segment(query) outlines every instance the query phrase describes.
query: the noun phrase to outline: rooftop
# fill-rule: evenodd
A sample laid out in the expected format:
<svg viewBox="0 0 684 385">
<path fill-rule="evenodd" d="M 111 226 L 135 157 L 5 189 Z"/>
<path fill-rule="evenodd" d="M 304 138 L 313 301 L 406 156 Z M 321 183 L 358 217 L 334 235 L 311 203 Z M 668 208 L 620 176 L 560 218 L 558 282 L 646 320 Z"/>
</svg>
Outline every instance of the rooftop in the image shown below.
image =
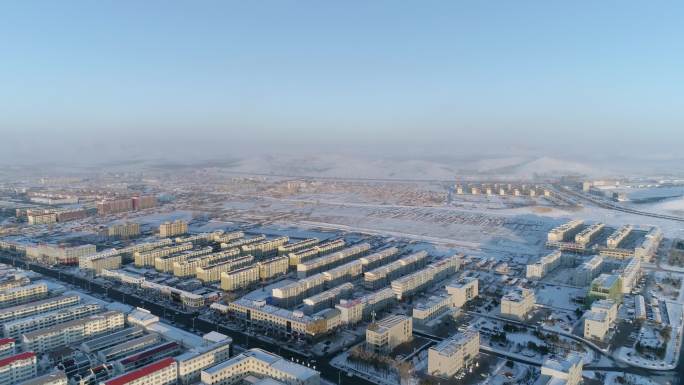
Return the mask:
<svg viewBox="0 0 684 385">
<path fill-rule="evenodd" d="M 139 369 L 129 372 L 105 382 L 103 383 L 106 385 L 124 385 L 129 383 L 139 378 L 143 377 L 170 366 L 176 364 L 176 361 L 172 358 L 164 358 L 164 359 L 143 367 Z"/>
<path fill-rule="evenodd" d="M 261 361 L 276 370 L 287 373 L 291 376 L 303 381 L 320 374 L 317 371 L 298 364 L 294 363 L 274 354 L 257 348 L 253 348 L 242 353 L 224 362 L 204 370 L 209 374 L 219 372 L 225 368 L 235 365 L 245 360 L 253 359 Z M 108 385 L 119 385 L 117 384 L 105 384 Z"/>
</svg>

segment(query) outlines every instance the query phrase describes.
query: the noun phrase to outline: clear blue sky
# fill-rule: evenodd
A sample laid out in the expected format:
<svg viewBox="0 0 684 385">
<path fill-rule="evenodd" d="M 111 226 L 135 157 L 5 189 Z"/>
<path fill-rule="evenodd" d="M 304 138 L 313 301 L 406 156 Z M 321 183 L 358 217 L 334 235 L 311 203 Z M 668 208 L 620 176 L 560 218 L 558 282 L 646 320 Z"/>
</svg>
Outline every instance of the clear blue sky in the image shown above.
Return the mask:
<svg viewBox="0 0 684 385">
<path fill-rule="evenodd" d="M 149 142 L 155 138 L 201 144 L 197 137 L 208 138 L 210 143 L 297 142 L 393 143 L 400 146 L 412 143 L 481 146 L 488 142 L 500 147 L 577 147 L 589 141 L 604 143 L 612 138 L 627 149 L 645 143 L 653 147 L 684 145 L 684 2 L 674 1 L 216 1 L 21 1 L 0 2 L 0 131 L 7 142 L 21 149 L 37 141 L 63 141 L 66 149 L 73 144 L 98 144 L 111 130 Z"/>
</svg>

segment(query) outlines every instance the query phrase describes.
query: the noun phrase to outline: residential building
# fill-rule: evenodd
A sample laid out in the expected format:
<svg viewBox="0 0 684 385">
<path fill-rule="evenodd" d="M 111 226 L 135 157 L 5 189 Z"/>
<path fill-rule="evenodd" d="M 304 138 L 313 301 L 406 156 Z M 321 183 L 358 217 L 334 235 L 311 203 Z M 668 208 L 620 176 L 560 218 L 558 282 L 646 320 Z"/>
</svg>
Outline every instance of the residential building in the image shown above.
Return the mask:
<svg viewBox="0 0 684 385">
<path fill-rule="evenodd" d="M 377 252 L 360 258 L 360 260 L 363 266 L 363 271 L 368 271 L 373 269 L 386 263 L 396 259 L 399 255 L 400 250 L 396 247 L 390 247 Z"/>
<path fill-rule="evenodd" d="M 44 375 L 27 380 L 18 384 L 19 385 L 68 385 L 68 379 L 66 375 L 63 371 L 58 370 Z"/>
<path fill-rule="evenodd" d="M 619 248 L 620 244 L 633 230 L 633 226 L 629 225 L 624 225 L 619 228 L 607 238 L 606 243 L 608 248 Z"/>
<path fill-rule="evenodd" d="M 240 246 L 242 255 L 248 255 L 246 254 L 252 255 L 256 258 L 259 259 L 271 256 L 276 256 L 278 252 L 279 247 L 286 244 L 290 239 L 286 236 L 276 238 L 256 243 L 252 243 Z"/>
<path fill-rule="evenodd" d="M 127 239 L 136 237 L 140 235 L 140 224 L 133 222 L 125 222 L 127 223 L 116 224 L 108 226 L 103 233 L 109 239 Z"/>
<path fill-rule="evenodd" d="M 37 330 L 47 328 L 62 323 L 86 317 L 98 313 L 102 311 L 102 306 L 98 304 L 82 304 L 45 313 L 39 314 L 29 317 L 7 322 L 2 325 L 2 332 L 4 337 L 18 339 L 23 334 Z"/>
<path fill-rule="evenodd" d="M 608 299 L 594 301 L 590 310 L 585 313 L 584 332 L 585 338 L 603 340 L 610 328 L 617 319 L 618 304 L 615 301 Z"/>
<path fill-rule="evenodd" d="M 166 256 L 184 251 L 193 249 L 193 245 L 191 242 L 181 243 L 183 244 L 172 245 L 145 251 L 137 251 L 133 253 L 134 260 L 135 266 L 140 267 L 153 267 L 156 258 Z"/>
<path fill-rule="evenodd" d="M 427 263 L 428 253 L 425 251 L 419 251 L 382 266 L 373 269 L 364 273 L 364 284 L 367 289 L 378 289 L 388 285 L 393 280 L 417 269 L 423 266 Z"/>
<path fill-rule="evenodd" d="M 57 215 L 54 211 L 49 213 L 32 213 L 27 215 L 28 224 L 33 225 L 51 224 L 57 222 Z"/>
<path fill-rule="evenodd" d="M 321 273 L 287 284 L 283 286 L 272 289 L 272 297 L 276 305 L 285 308 L 291 308 L 301 303 L 303 299 L 323 291 L 326 283 L 325 276 Z"/>
<path fill-rule="evenodd" d="M 250 286 L 260 281 L 260 267 L 255 265 L 256 266 L 248 266 L 236 269 L 237 270 L 224 271 L 220 273 L 221 290 L 230 291 L 251 287 Z"/>
<path fill-rule="evenodd" d="M 180 220 L 176 220 L 172 222 L 166 222 L 162 223 L 159 227 L 159 236 L 163 238 L 176 236 L 184 234 L 188 232 L 188 226 L 187 222 Z"/>
<path fill-rule="evenodd" d="M 451 283 L 446 286 L 446 289 L 452 298 L 453 306 L 462 307 L 469 301 L 477 297 L 479 292 L 479 282 L 477 278 L 471 277 L 465 277 L 455 282 Z"/>
<path fill-rule="evenodd" d="M 502 315 L 522 319 L 526 319 L 528 313 L 534 309 L 535 305 L 535 295 L 533 291 L 529 289 L 520 287 L 516 287 L 503 296 L 500 303 Z"/>
<path fill-rule="evenodd" d="M 0 359 L 0 385 L 13 385 L 32 378 L 37 375 L 37 363 L 36 354 L 30 351 L 26 351 L 6 358 Z"/>
<path fill-rule="evenodd" d="M 302 338 L 307 338 L 316 336 L 326 331 L 318 320 L 299 311 L 292 311 L 275 306 L 269 305 L 264 301 L 254 301 L 242 298 L 228 304 L 230 315 L 247 323 L 278 333 L 285 336 L 296 336 Z"/>
<path fill-rule="evenodd" d="M 257 266 L 259 267 L 259 278 L 263 280 L 271 279 L 280 275 L 286 274 L 289 268 L 289 257 L 281 255 L 264 261 L 257 262 Z"/>
<path fill-rule="evenodd" d="M 213 248 L 211 246 L 207 246 L 202 248 L 187 250 L 177 253 L 165 256 L 157 257 L 154 260 L 154 266 L 157 271 L 168 273 L 172 272 L 174 267 L 174 263 L 181 263 L 189 259 L 197 257 L 211 254 L 213 252 Z"/>
<path fill-rule="evenodd" d="M 340 322 L 343 324 L 353 325 L 363 320 L 370 320 L 373 314 L 378 312 L 386 308 L 391 304 L 396 302 L 396 296 L 390 287 L 373 292 L 362 297 L 350 300 L 342 299 L 339 304 L 334 307 L 340 311 Z"/>
<path fill-rule="evenodd" d="M 303 300 L 304 306 L 304 313 L 310 315 L 318 312 L 326 308 L 332 308 L 339 300 L 348 298 L 352 293 L 354 286 L 350 283 L 345 283 L 322 292 Z"/>
<path fill-rule="evenodd" d="M 391 286 L 399 301 L 422 290 L 431 283 L 440 281 L 453 274 L 460 268 L 462 261 L 462 255 L 454 255 L 428 265 L 427 267 L 414 273 L 405 276 L 392 281 Z"/>
<path fill-rule="evenodd" d="M 121 329 L 124 325 L 124 317 L 121 312 L 113 311 L 106 312 L 89 316 L 86 318 L 74 320 L 43 329 L 27 333 L 22 335 L 22 345 L 25 350 L 41 353 L 50 351 L 99 335 Z"/>
<path fill-rule="evenodd" d="M 222 363 L 201 371 L 201 380 L 203 385 L 225 385 L 240 384 L 247 376 L 255 376 L 259 378 L 273 379 L 285 385 L 320 385 L 320 373 L 310 368 L 298 364 L 266 351 L 254 348 L 246 351 Z"/>
<path fill-rule="evenodd" d="M 541 376 L 534 385 L 578 385 L 582 382 L 583 360 L 579 353 L 571 352 L 563 359 L 548 358 L 544 360 L 541 369 Z"/>
<path fill-rule="evenodd" d="M 120 213 L 131 211 L 133 210 L 133 203 L 131 199 L 115 199 L 113 200 L 104 200 L 98 203 L 97 204 L 97 208 L 98 214 L 103 215 L 115 214 Z"/>
<path fill-rule="evenodd" d="M 582 231 L 575 235 L 575 242 L 579 244 L 583 247 L 586 247 L 590 242 L 596 238 L 605 227 L 605 224 L 601 223 L 595 223 L 588 227 L 582 230 Z"/>
<path fill-rule="evenodd" d="M 139 196 L 131 198 L 131 202 L 133 210 L 142 210 L 152 208 L 157 206 L 158 202 L 156 196 Z"/>
<path fill-rule="evenodd" d="M 173 358 L 168 357 L 133 371 L 118 376 L 106 381 L 100 382 L 100 385 L 176 385 L 178 378 L 178 374 L 177 370 L 178 364 Z"/>
<path fill-rule="evenodd" d="M 80 297 L 76 295 L 64 295 L 60 296 L 54 297 L 6 308 L 0 310 L 0 324 L 27 317 L 34 315 L 43 313 L 76 305 L 80 302 Z"/>
<path fill-rule="evenodd" d="M 28 258 L 44 260 L 51 264 L 77 265 L 80 257 L 91 255 L 96 253 L 96 246 L 91 244 L 82 245 L 73 247 L 49 245 L 45 244 L 41 244 L 36 246 L 26 246 L 26 254 Z"/>
<path fill-rule="evenodd" d="M 543 257 L 537 262 L 527 265 L 526 272 L 526 278 L 534 280 L 540 280 L 549 273 L 554 270 L 561 265 L 561 250 L 557 250 Z"/>
<path fill-rule="evenodd" d="M 354 258 L 362 256 L 370 249 L 370 243 L 361 243 L 345 249 L 329 254 L 304 262 L 299 263 L 297 266 L 297 274 L 298 278 L 304 278 L 313 274 L 336 267 L 349 261 Z"/>
<path fill-rule="evenodd" d="M 618 303 L 622 302 L 622 280 L 620 276 L 616 274 L 607 274 L 603 273 L 593 280 L 591 283 L 587 298 L 590 302 L 597 299 L 611 299 Z"/>
<path fill-rule="evenodd" d="M 641 275 L 641 258 L 634 257 L 629 260 L 624 266 L 623 268 L 619 270 L 619 274 L 622 280 L 622 293 L 626 294 L 630 293 L 632 289 L 636 284 Z"/>
<path fill-rule="evenodd" d="M 395 314 L 373 323 L 369 325 L 366 331 L 366 343 L 367 349 L 379 354 L 388 354 L 397 346 L 412 339 L 412 318 L 407 316 Z"/>
<path fill-rule="evenodd" d="M 286 256 L 290 253 L 297 252 L 305 249 L 310 248 L 318 244 L 319 240 L 316 238 L 305 239 L 294 243 L 285 244 L 278 247 L 278 256 Z"/>
<path fill-rule="evenodd" d="M 440 342 L 428 350 L 428 374 L 439 377 L 448 378 L 460 371 L 465 369 L 466 365 L 476 359 L 479 353 L 480 343 L 480 336 L 478 331 L 474 330 L 467 330 L 458 333 Z"/>
<path fill-rule="evenodd" d="M 547 238 L 549 242 L 563 242 L 570 234 L 579 229 L 582 225 L 584 221 L 578 220 L 574 220 L 563 224 L 549 231 Z"/>
<path fill-rule="evenodd" d="M 0 338 L 0 358 L 2 358 L 15 355 L 16 351 L 16 340 L 13 338 Z"/>
<path fill-rule="evenodd" d="M 103 269 L 114 270 L 121 268 L 122 259 L 120 252 L 115 249 L 111 249 L 99 253 L 80 257 L 79 260 L 79 268 L 85 270 L 90 270 L 99 276 Z"/>
<path fill-rule="evenodd" d="M 229 359 L 232 341 L 231 338 L 219 333 L 213 333 L 223 337 L 219 340 L 206 345 L 194 348 L 176 357 L 175 358 L 178 364 L 178 380 L 181 385 L 193 384 L 199 382 L 202 370 L 206 369 Z"/>
<path fill-rule="evenodd" d="M 46 283 L 41 282 L 39 283 L 11 288 L 0 292 L 0 308 L 5 308 L 29 302 L 38 299 L 42 299 L 48 295 L 48 287 Z"/>
<path fill-rule="evenodd" d="M 205 283 L 216 282 L 221 280 L 222 273 L 229 273 L 236 269 L 242 268 L 247 266 L 256 268 L 257 274 L 257 280 L 258 278 L 259 269 L 257 265 L 249 266 L 254 260 L 254 256 L 248 255 L 239 258 L 221 261 L 211 265 L 196 268 L 196 278 Z"/>
<path fill-rule="evenodd" d="M 603 272 L 604 258 L 600 255 L 595 255 L 590 260 L 583 263 L 575 269 L 573 280 L 574 284 L 580 286 L 588 286 L 592 281 L 596 277 Z"/>
<path fill-rule="evenodd" d="M 414 325 L 424 325 L 433 320 L 446 313 L 453 308 L 452 295 L 442 294 L 440 295 L 434 295 L 427 299 L 427 301 L 422 301 L 414 306 L 412 314 Z"/>
<path fill-rule="evenodd" d="M 339 239 L 327 242 L 305 249 L 296 252 L 292 252 L 288 254 L 290 266 L 296 266 L 299 264 L 324 255 L 325 254 L 337 251 L 345 247 L 346 243 L 343 239 Z"/>
<path fill-rule="evenodd" d="M 197 268 L 202 267 L 203 268 L 207 266 L 230 260 L 235 259 L 240 255 L 240 251 L 236 247 L 231 249 L 226 249 L 219 252 L 188 258 L 187 260 L 173 261 L 173 272 L 175 276 L 182 277 L 195 276 L 197 273 Z"/>
</svg>

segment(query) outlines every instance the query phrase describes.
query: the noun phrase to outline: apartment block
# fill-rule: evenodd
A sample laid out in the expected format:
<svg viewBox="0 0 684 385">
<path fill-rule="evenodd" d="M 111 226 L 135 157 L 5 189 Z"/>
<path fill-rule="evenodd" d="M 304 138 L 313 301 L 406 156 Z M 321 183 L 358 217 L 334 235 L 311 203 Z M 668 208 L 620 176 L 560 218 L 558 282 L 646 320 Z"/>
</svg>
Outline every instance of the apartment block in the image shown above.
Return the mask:
<svg viewBox="0 0 684 385">
<path fill-rule="evenodd" d="M 379 267 L 364 273 L 364 285 L 369 289 L 377 289 L 387 285 L 393 280 L 407 273 L 414 271 L 418 268 L 424 266 L 427 262 L 428 255 L 426 251 L 420 251 L 404 257 L 385 265 Z"/>
<path fill-rule="evenodd" d="M 516 287 L 502 297 L 500 302 L 501 312 L 502 315 L 524 320 L 529 312 L 533 310 L 535 306 L 535 295 L 532 290 L 520 287 Z"/>
<path fill-rule="evenodd" d="M 0 385 L 13 385 L 32 378 L 37 375 L 37 361 L 36 354 L 30 351 L 17 354 L 6 358 L 0 359 Z"/>
<path fill-rule="evenodd" d="M 80 302 L 80 297 L 76 295 L 64 295 L 41 300 L 6 308 L 0 310 L 0 324 L 27 317 L 43 313 L 76 305 Z"/>
<path fill-rule="evenodd" d="M 382 265 L 395 259 L 399 256 L 399 252 L 400 250 L 396 247 L 390 247 L 369 255 L 359 258 L 363 266 L 363 271 L 368 271 Z"/>
<path fill-rule="evenodd" d="M 416 272 L 397 279 L 391 282 L 391 286 L 398 300 L 400 300 L 424 289 L 427 285 L 444 279 L 450 275 L 455 273 L 460 267 L 462 262 L 462 255 L 455 255 L 443 259 L 429 265 L 425 268 Z"/>
<path fill-rule="evenodd" d="M 465 277 L 455 282 L 451 283 L 446 286 L 447 291 L 451 297 L 453 306 L 462 307 L 469 301 L 477 297 L 479 293 L 479 282 L 477 278 L 471 277 Z"/>
<path fill-rule="evenodd" d="M 354 287 L 351 283 L 345 283 L 322 292 L 303 300 L 304 306 L 304 313 L 310 315 L 318 312 L 326 308 L 332 308 L 341 299 L 348 298 L 352 292 Z"/>
<path fill-rule="evenodd" d="M 329 254 L 301 263 L 297 264 L 297 274 L 298 278 L 303 278 L 319 272 L 333 268 L 351 260 L 351 259 L 363 256 L 372 247 L 367 243 L 363 243 Z"/>
<path fill-rule="evenodd" d="M 563 224 L 549 231 L 546 239 L 550 242 L 563 242 L 570 234 L 578 229 L 584 222 L 580 220 L 574 220 Z"/>
<path fill-rule="evenodd" d="M 114 249 L 110 249 L 110 250 L 87 256 L 83 256 L 79 258 L 79 268 L 85 270 L 90 270 L 99 275 L 103 269 L 115 270 L 121 268 L 122 258 L 119 252 Z"/>
<path fill-rule="evenodd" d="M 557 250 L 543 257 L 537 262 L 530 264 L 526 265 L 526 278 L 534 280 L 540 280 L 550 272 L 554 270 L 561 265 L 561 251 Z"/>
<path fill-rule="evenodd" d="M 236 269 L 240 269 L 249 265 L 254 261 L 254 257 L 250 255 L 230 260 L 218 262 L 214 264 L 203 267 L 196 267 L 196 278 L 205 283 L 216 282 L 220 282 L 223 273 L 228 273 Z M 255 265 L 258 277 L 259 267 Z"/>
<path fill-rule="evenodd" d="M 281 255 L 264 261 L 257 262 L 257 266 L 259 267 L 259 277 L 263 280 L 270 279 L 280 275 L 286 274 L 289 268 L 289 257 Z"/>
<path fill-rule="evenodd" d="M 603 273 L 593 280 L 591 283 L 587 298 L 590 302 L 597 299 L 610 299 L 619 304 L 622 300 L 622 280 L 620 276 L 616 274 L 607 274 Z"/>
<path fill-rule="evenodd" d="M 278 249 L 281 246 L 286 244 L 290 239 L 286 236 L 276 238 L 256 243 L 247 244 L 240 247 L 243 255 L 249 254 L 253 256 L 258 259 L 270 256 L 274 256 L 277 255 Z"/>
<path fill-rule="evenodd" d="M 416 304 L 413 309 L 412 314 L 414 325 L 424 325 L 452 309 L 453 305 L 452 296 L 445 294 L 430 296 L 426 301 Z"/>
<path fill-rule="evenodd" d="M 137 251 L 133 253 L 134 260 L 135 266 L 140 267 L 153 267 L 156 258 L 162 257 L 192 249 L 194 245 L 190 242 L 180 244 L 167 246 L 146 251 Z"/>
<path fill-rule="evenodd" d="M 590 339 L 603 340 L 607 334 L 617 317 L 617 311 L 618 307 L 617 303 L 611 300 L 599 300 L 592 303 L 591 309 L 584 314 L 584 337 Z"/>
<path fill-rule="evenodd" d="M 583 263 L 575 269 L 573 280 L 574 284 L 580 286 L 588 286 L 592 281 L 595 278 L 603 272 L 604 259 L 601 255 L 596 255 L 589 260 Z"/>
<path fill-rule="evenodd" d="M 583 359 L 579 354 L 572 352 L 567 355 L 564 359 L 548 358 L 544 360 L 541 369 L 541 375 L 535 385 L 579 385 L 582 381 Z"/>
<path fill-rule="evenodd" d="M 177 370 L 178 364 L 173 358 L 168 357 L 133 371 L 121 375 L 100 383 L 99 385 L 176 385 L 178 378 L 178 374 Z"/>
<path fill-rule="evenodd" d="M 5 308 L 29 302 L 38 299 L 42 299 L 48 295 L 48 286 L 43 282 L 34 284 L 12 288 L 0 292 L 0 308 Z"/>
<path fill-rule="evenodd" d="M 196 347 L 176 357 L 175 356 L 178 366 L 178 380 L 180 385 L 187 385 L 199 382 L 201 375 L 201 371 L 229 359 L 232 341 L 232 338 L 222 335 L 222 339 L 204 346 Z"/>
<path fill-rule="evenodd" d="M 260 270 L 259 266 L 247 266 L 235 270 L 225 271 L 220 273 L 221 290 L 232 291 L 249 287 L 260 281 Z"/>
<path fill-rule="evenodd" d="M 366 331 L 366 343 L 367 349 L 379 354 L 388 354 L 397 346 L 412 339 L 412 318 L 402 315 L 391 315 L 381 320 L 373 323 L 369 325 Z"/>
<path fill-rule="evenodd" d="M 63 371 L 53 371 L 53 372 L 21 382 L 19 385 L 68 385 L 68 379 L 66 375 Z"/>
<path fill-rule="evenodd" d="M 467 330 L 458 333 L 442 341 L 428 350 L 428 367 L 427 372 L 431 375 L 444 378 L 449 378 L 460 371 L 465 369 L 466 365 L 476 359 L 479 353 L 480 343 L 480 336 L 478 331 L 474 330 Z"/>
<path fill-rule="evenodd" d="M 176 220 L 172 222 L 166 222 L 162 223 L 159 227 L 159 236 L 163 238 L 176 236 L 184 234 L 188 232 L 188 226 L 187 222 L 180 220 Z"/>
<path fill-rule="evenodd" d="M 353 325 L 363 320 L 370 320 L 372 313 L 381 311 L 396 301 L 396 297 L 391 288 L 385 288 L 356 299 L 348 300 L 342 299 L 339 304 L 334 307 L 340 311 L 340 323 L 347 324 Z"/>
<path fill-rule="evenodd" d="M 226 361 L 201 372 L 201 380 L 203 385 L 227 385 L 240 384 L 247 376 L 254 376 L 273 379 L 282 384 L 289 385 L 320 385 L 320 373 L 310 368 L 298 364 L 266 351 L 254 348 L 242 353 Z M 107 384 L 111 385 L 120 385 L 118 384 Z"/>
<path fill-rule="evenodd" d="M 24 349 L 38 353 L 43 353 L 57 349 L 102 334 L 118 330 L 124 327 L 124 315 L 120 312 L 112 311 L 108 311 L 103 313 L 90 316 L 86 318 L 71 321 L 28 333 L 22 335 L 22 344 Z"/>
<path fill-rule="evenodd" d="M 595 223 L 588 227 L 582 230 L 582 231 L 575 235 L 575 242 L 582 246 L 582 247 L 586 247 L 592 240 L 596 238 L 605 227 L 605 224 L 601 223 Z"/>
<path fill-rule="evenodd" d="M 66 322 L 86 317 L 100 312 L 103 308 L 98 304 L 83 304 L 36 315 L 29 317 L 7 322 L 1 325 L 4 338 L 9 338 L 18 339 L 23 334 L 42 329 Z"/>
<path fill-rule="evenodd" d="M 317 245 L 320 241 L 316 238 L 305 239 L 294 243 L 285 244 L 278 247 L 278 256 L 285 256 L 290 253 L 297 252 L 311 247 Z"/>
</svg>

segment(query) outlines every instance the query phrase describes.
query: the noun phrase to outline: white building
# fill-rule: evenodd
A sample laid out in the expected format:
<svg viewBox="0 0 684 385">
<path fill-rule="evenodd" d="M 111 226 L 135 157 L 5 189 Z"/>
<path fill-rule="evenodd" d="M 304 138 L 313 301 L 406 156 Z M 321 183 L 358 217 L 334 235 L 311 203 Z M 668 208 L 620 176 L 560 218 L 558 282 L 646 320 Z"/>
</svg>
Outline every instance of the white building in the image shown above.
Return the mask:
<svg viewBox="0 0 684 385">
<path fill-rule="evenodd" d="M 36 354 L 30 351 L 17 354 L 6 358 L 0 359 L 0 385 L 13 385 L 31 378 L 35 377 L 37 373 L 37 363 Z"/>
<path fill-rule="evenodd" d="M 197 383 L 200 379 L 201 371 L 205 369 L 227 360 L 230 356 L 230 349 L 232 342 L 231 338 L 213 331 L 213 335 L 218 335 L 223 337 L 213 339 L 216 341 L 204 346 L 197 347 L 176 357 L 175 358 L 178 364 L 178 377 L 179 383 L 183 385 Z"/>
<path fill-rule="evenodd" d="M 23 334 L 37 330 L 42 329 L 73 320 L 83 318 L 101 312 L 103 307 L 98 304 L 83 304 L 31 316 L 11 321 L 2 324 L 2 328 L 3 336 L 7 338 L 13 338 L 17 339 Z"/>
<path fill-rule="evenodd" d="M 48 287 L 46 283 L 42 282 L 39 283 L 11 288 L 0 292 L 0 307 L 8 307 L 17 305 L 46 297 L 48 294 Z"/>
<path fill-rule="evenodd" d="M 477 278 L 471 277 L 465 277 L 458 281 L 448 284 L 446 287 L 447 292 L 452 296 L 453 306 L 462 307 L 469 301 L 477 297 L 479 289 L 479 282 Z"/>
<path fill-rule="evenodd" d="M 259 349 L 250 349 L 222 363 L 202 371 L 201 376 L 202 384 L 211 385 L 230 385 L 239 383 L 247 376 L 256 376 L 262 378 L 271 378 L 287 385 L 320 385 L 320 373 L 314 370 L 290 361 L 269 352 Z"/>
<path fill-rule="evenodd" d="M 561 265 L 561 251 L 557 250 L 541 258 L 538 262 L 531 264 L 527 265 L 526 273 L 526 277 L 529 279 L 537 280 L 541 279 L 549 273 Z"/>
<path fill-rule="evenodd" d="M 577 385 L 582 382 L 583 358 L 578 354 L 573 352 L 568 354 L 565 359 L 560 359 L 548 358 L 544 360 L 541 369 L 541 375 L 535 385 Z"/>
<path fill-rule="evenodd" d="M 462 333 L 458 333 L 442 341 L 428 350 L 428 374 L 435 376 L 449 378 L 461 370 L 470 362 L 478 357 L 480 345 L 480 336 L 478 331 L 474 330 L 468 330 Z"/>
<path fill-rule="evenodd" d="M 583 220 L 574 220 L 563 224 L 553 229 L 548 233 L 547 238 L 549 242 L 563 242 L 568 234 L 578 228 L 583 224 Z"/>
<path fill-rule="evenodd" d="M 125 373 L 119 376 L 100 383 L 100 385 L 175 385 L 178 378 L 177 363 L 173 358 L 168 357 L 133 371 Z"/>
<path fill-rule="evenodd" d="M 535 295 L 532 290 L 520 287 L 516 287 L 502 297 L 500 307 L 501 305 L 501 315 L 508 316 L 520 319 L 525 319 L 528 313 L 534 309 L 535 305 Z"/>
<path fill-rule="evenodd" d="M 366 345 L 368 349 L 380 354 L 386 354 L 390 352 L 397 346 L 412 339 L 412 318 L 402 315 L 395 314 L 373 323 L 369 325 L 366 331 Z"/>
</svg>

